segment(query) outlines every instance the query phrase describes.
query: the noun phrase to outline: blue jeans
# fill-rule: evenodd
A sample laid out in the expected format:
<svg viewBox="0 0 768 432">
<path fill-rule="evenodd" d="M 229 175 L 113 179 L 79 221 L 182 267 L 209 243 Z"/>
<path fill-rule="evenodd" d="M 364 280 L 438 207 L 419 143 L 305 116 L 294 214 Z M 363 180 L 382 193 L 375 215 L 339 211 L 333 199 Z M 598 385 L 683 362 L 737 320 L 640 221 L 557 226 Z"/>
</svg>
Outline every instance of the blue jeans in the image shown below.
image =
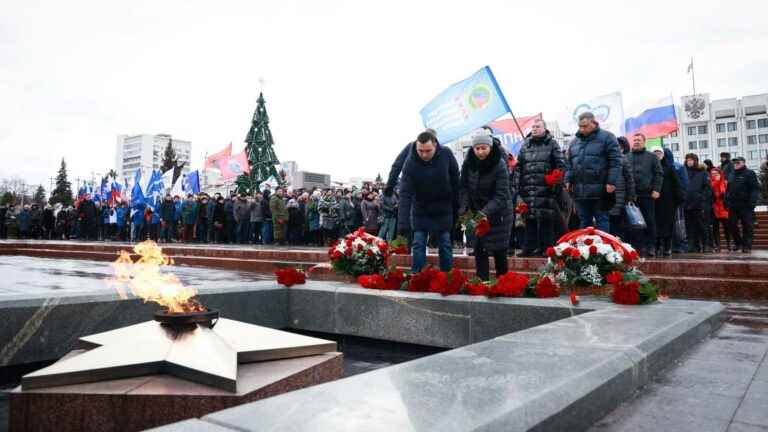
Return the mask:
<svg viewBox="0 0 768 432">
<path fill-rule="evenodd" d="M 392 241 L 394 237 L 396 229 L 396 219 L 393 217 L 385 217 L 382 225 L 379 231 L 378 236 L 388 242 Z"/>
<path fill-rule="evenodd" d="M 610 228 L 609 221 L 609 213 L 600 209 L 600 200 L 579 200 L 575 202 L 576 210 L 580 223 L 580 228 L 586 228 L 592 226 L 604 232 L 608 233 Z"/>
<path fill-rule="evenodd" d="M 263 244 L 271 244 L 273 239 L 273 224 L 271 220 L 267 221 L 265 220 L 262 224 L 262 228 L 261 235 Z"/>
<path fill-rule="evenodd" d="M 413 257 L 412 264 L 412 272 L 416 273 L 422 270 L 426 264 L 426 251 L 427 231 L 413 231 L 412 252 Z M 451 270 L 452 266 L 452 252 L 451 233 L 448 231 L 437 232 L 438 239 L 439 261 L 441 271 L 447 272 Z"/>
<path fill-rule="evenodd" d="M 142 229 L 143 225 L 139 224 L 133 224 L 131 225 L 132 229 L 132 233 L 131 238 L 133 242 L 138 242 L 140 239 Z"/>
</svg>

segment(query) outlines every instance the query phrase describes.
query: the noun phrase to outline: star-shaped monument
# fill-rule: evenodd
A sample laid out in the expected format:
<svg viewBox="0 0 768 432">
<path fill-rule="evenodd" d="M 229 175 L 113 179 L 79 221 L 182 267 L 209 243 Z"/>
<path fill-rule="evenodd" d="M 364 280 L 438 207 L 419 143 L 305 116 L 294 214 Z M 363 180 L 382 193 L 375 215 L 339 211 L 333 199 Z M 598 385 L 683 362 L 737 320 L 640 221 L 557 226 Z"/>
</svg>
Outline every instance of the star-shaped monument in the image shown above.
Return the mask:
<svg viewBox="0 0 768 432">
<path fill-rule="evenodd" d="M 67 358 L 41 370 L 28 374 L 22 378 L 22 390 L 101 381 L 162 373 L 232 392 L 237 392 L 237 364 L 282 359 L 320 354 L 337 350 L 335 342 L 286 332 L 227 319 L 220 319 L 213 329 L 200 325 L 187 330 L 176 330 L 154 321 L 150 321 L 80 338 L 81 347 L 91 348 L 82 354 Z"/>
</svg>

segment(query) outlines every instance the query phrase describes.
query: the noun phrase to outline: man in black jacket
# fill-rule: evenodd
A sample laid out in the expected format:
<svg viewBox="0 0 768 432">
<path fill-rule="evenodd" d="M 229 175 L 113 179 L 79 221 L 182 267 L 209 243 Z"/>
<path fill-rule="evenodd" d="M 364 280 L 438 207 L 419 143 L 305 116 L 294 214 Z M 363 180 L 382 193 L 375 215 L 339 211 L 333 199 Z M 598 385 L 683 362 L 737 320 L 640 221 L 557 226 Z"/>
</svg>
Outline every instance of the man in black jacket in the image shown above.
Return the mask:
<svg viewBox="0 0 768 432">
<path fill-rule="evenodd" d="M 753 239 L 754 209 L 758 201 L 760 189 L 756 174 L 745 166 L 745 160 L 742 156 L 733 159 L 734 168 L 728 180 L 725 198 L 725 204 L 729 212 L 729 221 L 736 246 L 741 246 L 743 253 L 750 253 Z M 738 226 L 741 222 L 741 233 Z"/>
<path fill-rule="evenodd" d="M 660 196 L 663 180 L 663 172 L 658 158 L 652 153 L 645 149 L 646 137 L 641 133 L 633 134 L 632 150 L 628 157 L 629 165 L 632 171 L 635 184 L 636 203 L 641 212 L 646 223 L 646 229 L 632 230 L 633 245 L 638 249 L 641 256 L 655 256 L 656 225 L 655 220 L 655 202 Z"/>
<path fill-rule="evenodd" d="M 608 212 L 604 209 L 609 195 L 615 192 L 618 179 L 621 173 L 621 153 L 615 136 L 611 133 L 600 128 L 593 113 L 589 112 L 580 113 L 578 121 L 579 130 L 568 148 L 567 169 L 565 177 L 566 188 L 574 199 L 576 209 L 582 228 L 593 226 L 605 232 L 610 232 Z"/>
<path fill-rule="evenodd" d="M 731 160 L 731 154 L 728 152 L 721 152 L 720 155 L 721 164 L 720 167 L 723 172 L 726 179 L 733 173 L 734 169 L 734 163 L 736 162 Z"/>
<path fill-rule="evenodd" d="M 83 200 L 80 203 L 78 209 L 78 218 L 80 222 L 80 239 L 93 240 L 96 238 L 96 226 L 97 210 L 95 205 L 91 198 L 90 194 L 86 193 Z"/>
<path fill-rule="evenodd" d="M 527 257 L 544 254 L 547 248 L 553 245 L 554 225 L 555 221 L 559 221 L 559 208 L 556 201 L 556 192 L 561 185 L 546 185 L 545 176 L 557 169 L 565 172 L 565 162 L 559 145 L 547 129 L 544 120 L 539 119 L 532 125 L 530 134 L 526 138 L 518 155 L 517 165 L 516 188 L 520 196 L 528 207 L 528 211 L 524 216 L 526 220 L 525 231 L 525 246 L 519 256 Z"/>
<path fill-rule="evenodd" d="M 711 200 L 712 192 L 709 174 L 706 169 L 706 165 L 699 163 L 699 159 L 696 154 L 690 153 L 685 156 L 685 164 L 689 180 L 686 192 L 684 208 L 684 213 L 687 239 L 689 248 L 689 252 L 699 253 L 700 252 L 711 252 L 711 248 L 706 241 L 706 230 L 709 226 L 705 224 L 705 218 L 704 211 L 710 211 L 712 204 Z"/>
<path fill-rule="evenodd" d="M 160 208 L 160 217 L 161 231 L 160 240 L 170 244 L 172 238 L 175 238 L 175 224 L 174 220 L 175 216 L 175 205 L 172 197 L 170 194 L 166 194 Z"/>
<path fill-rule="evenodd" d="M 418 137 L 414 146 L 403 167 L 400 192 L 400 205 L 398 215 L 398 231 L 403 232 L 409 231 L 413 233 L 412 249 L 413 257 L 412 272 L 419 272 L 426 264 L 426 242 L 428 233 L 433 233 L 437 236 L 441 271 L 449 271 L 452 267 L 452 254 L 451 231 L 456 221 L 459 205 L 459 169 L 456 159 L 449 148 L 439 145 L 434 135 L 428 132 L 422 132 Z"/>
</svg>

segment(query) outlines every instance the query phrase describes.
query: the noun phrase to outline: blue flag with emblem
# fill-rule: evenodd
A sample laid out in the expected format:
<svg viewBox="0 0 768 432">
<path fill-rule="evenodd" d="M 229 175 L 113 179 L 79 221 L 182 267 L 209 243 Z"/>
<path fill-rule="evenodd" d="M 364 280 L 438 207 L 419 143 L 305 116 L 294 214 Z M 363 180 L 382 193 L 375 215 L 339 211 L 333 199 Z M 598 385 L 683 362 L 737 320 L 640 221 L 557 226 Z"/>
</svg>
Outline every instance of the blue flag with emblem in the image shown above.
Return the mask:
<svg viewBox="0 0 768 432">
<path fill-rule="evenodd" d="M 196 194 L 200 193 L 199 173 L 198 169 L 187 174 L 184 178 L 182 185 L 183 190 L 185 193 L 189 193 Z"/>
<path fill-rule="evenodd" d="M 429 102 L 420 112 L 425 127 L 434 129 L 437 133 L 437 138 L 442 143 L 447 143 L 467 134 L 511 111 L 507 102 L 489 66 L 485 66 L 466 79 L 452 85 Z"/>
<path fill-rule="evenodd" d="M 162 175 L 159 170 L 154 170 L 148 184 L 146 193 L 147 205 L 151 208 L 153 212 L 158 212 L 164 190 L 164 183 Z"/>
</svg>

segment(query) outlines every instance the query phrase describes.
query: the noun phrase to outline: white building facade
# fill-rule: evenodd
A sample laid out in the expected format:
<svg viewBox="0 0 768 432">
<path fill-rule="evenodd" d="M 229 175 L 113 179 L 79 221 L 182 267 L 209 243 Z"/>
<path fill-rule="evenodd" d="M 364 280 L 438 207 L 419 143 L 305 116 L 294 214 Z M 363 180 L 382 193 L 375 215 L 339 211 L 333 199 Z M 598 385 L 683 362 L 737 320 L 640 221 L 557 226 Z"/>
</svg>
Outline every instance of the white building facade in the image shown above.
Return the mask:
<svg viewBox="0 0 768 432">
<path fill-rule="evenodd" d="M 676 109 L 678 113 L 679 127 L 678 132 L 664 138 L 664 145 L 672 150 L 676 160 L 681 162 L 686 154 L 691 153 L 697 154 L 701 162 L 710 158 L 715 166 L 719 166 L 720 153 L 729 152 L 732 158 L 739 156 L 744 157 L 749 168 L 757 170 L 768 154 L 768 94 L 744 96 L 740 99 L 734 98 L 710 100 L 709 94 L 682 96 L 680 105 Z"/>
<path fill-rule="evenodd" d="M 168 142 L 171 142 L 179 161 L 185 163 L 181 173 L 185 174 L 190 171 L 191 149 L 191 142 L 174 138 L 170 135 L 164 134 L 140 134 L 138 135 L 118 135 L 116 145 L 116 151 L 115 170 L 118 175 L 118 179 L 128 178 L 133 179 L 137 170 L 141 169 L 145 173 L 158 169 L 162 166 L 163 155 Z"/>
</svg>

